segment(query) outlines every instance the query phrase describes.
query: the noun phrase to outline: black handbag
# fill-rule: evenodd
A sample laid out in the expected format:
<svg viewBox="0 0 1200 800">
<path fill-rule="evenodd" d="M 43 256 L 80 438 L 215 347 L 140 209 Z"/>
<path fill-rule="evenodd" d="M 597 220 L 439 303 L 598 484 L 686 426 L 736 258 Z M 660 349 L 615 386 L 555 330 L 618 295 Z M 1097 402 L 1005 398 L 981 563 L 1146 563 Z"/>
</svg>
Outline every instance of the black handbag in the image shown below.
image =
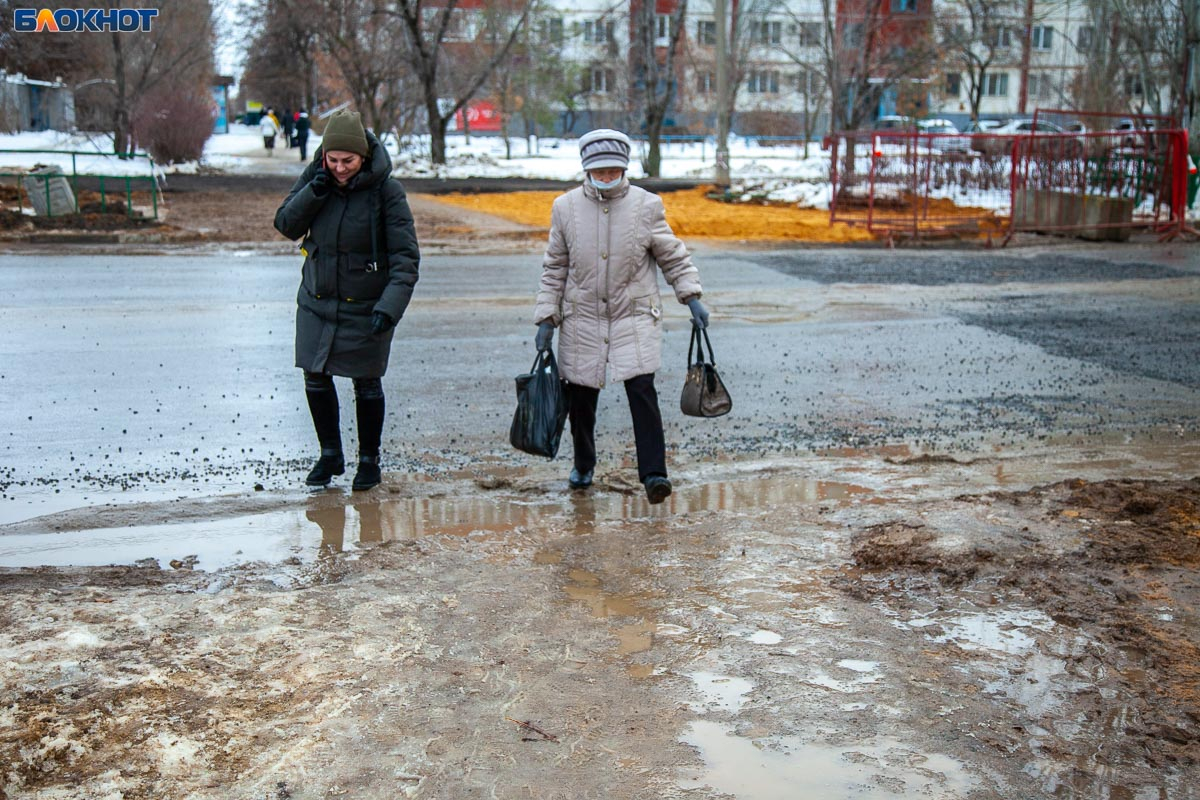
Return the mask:
<svg viewBox="0 0 1200 800">
<path fill-rule="evenodd" d="M 517 449 L 530 454 L 544 456 L 551 459 L 556 456 L 568 411 L 568 403 L 553 352 L 548 349 L 538 353 L 530 372 L 516 377 L 517 406 L 510 429 L 510 443 Z"/>
<path fill-rule="evenodd" d="M 680 405 L 681 411 L 686 415 L 698 417 L 718 417 L 729 413 L 732 408 L 732 400 L 715 367 L 715 361 L 707 331 L 693 326 L 692 336 L 689 345 L 687 374 L 681 396 Z M 704 360 L 704 346 L 708 347 L 708 362 Z M 693 363 L 693 351 L 698 359 Z"/>
</svg>

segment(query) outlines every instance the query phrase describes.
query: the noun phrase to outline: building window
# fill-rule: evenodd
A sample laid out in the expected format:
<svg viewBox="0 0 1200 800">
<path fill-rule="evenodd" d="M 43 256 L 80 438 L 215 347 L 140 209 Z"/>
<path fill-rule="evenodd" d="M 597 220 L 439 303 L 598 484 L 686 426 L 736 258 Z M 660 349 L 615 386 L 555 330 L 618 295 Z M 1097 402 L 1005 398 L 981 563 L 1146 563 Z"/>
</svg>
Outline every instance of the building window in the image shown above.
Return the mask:
<svg viewBox="0 0 1200 800">
<path fill-rule="evenodd" d="M 715 90 L 715 74 L 710 71 L 701 71 L 696 73 L 697 82 L 696 87 L 699 94 L 705 95 L 712 94 Z"/>
<path fill-rule="evenodd" d="M 751 71 L 749 75 L 748 86 L 748 92 L 758 94 L 779 94 L 779 73 L 776 71 Z"/>
<path fill-rule="evenodd" d="M 1053 35 L 1053 28 L 1046 26 L 1033 26 L 1032 31 L 1032 45 L 1033 49 L 1046 51 L 1052 49 Z"/>
<path fill-rule="evenodd" d="M 818 74 L 811 70 L 801 70 L 797 75 L 797 91 L 804 96 L 809 97 L 819 94 L 819 88 L 820 80 Z"/>
<path fill-rule="evenodd" d="M 709 46 L 715 45 L 715 21 L 711 20 L 699 20 L 697 23 L 697 31 L 696 35 L 697 41 L 700 45 Z"/>
<path fill-rule="evenodd" d="M 585 93 L 598 94 L 608 94 L 615 91 L 615 74 L 614 70 L 601 67 L 594 67 L 584 72 L 583 90 Z"/>
<path fill-rule="evenodd" d="M 762 20 L 756 22 L 753 27 L 753 39 L 756 44 L 767 45 L 773 44 L 777 45 L 782 43 L 782 22 L 776 21 Z"/>
<path fill-rule="evenodd" d="M 613 22 L 601 19 L 599 20 L 587 20 L 584 22 L 583 37 L 585 42 L 595 44 L 607 44 L 613 41 L 614 26 Z"/>
<path fill-rule="evenodd" d="M 1012 32 L 1010 28 L 999 26 L 990 26 L 986 33 L 987 41 L 993 48 L 1007 48 L 1012 46 Z"/>
<path fill-rule="evenodd" d="M 962 77 L 960 73 L 949 73 L 944 76 L 943 91 L 944 96 L 950 98 L 956 98 L 961 96 Z"/>
<path fill-rule="evenodd" d="M 892 13 L 915 13 L 917 10 L 917 0 L 891 0 L 890 7 Z"/>
<path fill-rule="evenodd" d="M 1029 97 L 1036 98 L 1048 98 L 1052 96 L 1053 92 L 1053 88 L 1050 75 L 1045 73 L 1031 73 L 1029 76 L 1028 93 Z"/>
<path fill-rule="evenodd" d="M 985 76 L 984 95 L 990 97 L 1006 97 L 1008 93 L 1008 73 L 990 73 Z"/>
<path fill-rule="evenodd" d="M 667 14 L 657 14 L 655 18 L 655 37 L 657 46 L 666 46 L 670 39 L 671 33 L 671 16 Z"/>
<path fill-rule="evenodd" d="M 541 38 L 544 43 L 548 43 L 560 45 L 564 42 L 564 21 L 562 17 L 553 17 L 541 21 Z"/>
<path fill-rule="evenodd" d="M 860 48 L 863 43 L 864 23 L 848 23 L 843 30 L 843 46 L 849 48 Z"/>
<path fill-rule="evenodd" d="M 1094 28 L 1088 26 L 1084 26 L 1079 28 L 1076 42 L 1076 46 L 1079 51 L 1090 51 L 1093 45 L 1094 33 Z"/>
<path fill-rule="evenodd" d="M 802 22 L 797 25 L 798 43 L 800 47 L 817 47 L 821 45 L 822 39 L 822 25 L 818 22 Z"/>
</svg>

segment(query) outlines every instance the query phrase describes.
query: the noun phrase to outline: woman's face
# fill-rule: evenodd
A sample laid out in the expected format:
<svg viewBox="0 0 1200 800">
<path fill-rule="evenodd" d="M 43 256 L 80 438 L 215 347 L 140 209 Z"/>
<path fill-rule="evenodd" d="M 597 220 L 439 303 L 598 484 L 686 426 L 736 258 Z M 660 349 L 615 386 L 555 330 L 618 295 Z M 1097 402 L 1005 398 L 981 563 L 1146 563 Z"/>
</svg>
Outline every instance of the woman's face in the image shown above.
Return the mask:
<svg viewBox="0 0 1200 800">
<path fill-rule="evenodd" d="M 617 167 L 604 167 L 589 170 L 589 174 L 597 181 L 603 183 L 609 183 L 622 177 L 626 173 L 624 169 Z"/>
<path fill-rule="evenodd" d="M 362 156 L 351 152 L 334 150 L 325 153 L 325 167 L 335 180 L 338 186 L 345 186 L 350 180 L 355 175 L 361 170 L 364 160 Z"/>
</svg>

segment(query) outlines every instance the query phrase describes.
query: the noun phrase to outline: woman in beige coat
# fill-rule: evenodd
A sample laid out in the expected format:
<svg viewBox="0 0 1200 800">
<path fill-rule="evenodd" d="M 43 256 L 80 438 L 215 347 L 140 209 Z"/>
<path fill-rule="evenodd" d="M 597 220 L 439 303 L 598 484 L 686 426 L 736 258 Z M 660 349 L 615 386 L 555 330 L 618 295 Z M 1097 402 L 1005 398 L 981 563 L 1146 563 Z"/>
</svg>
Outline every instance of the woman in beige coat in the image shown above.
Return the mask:
<svg viewBox="0 0 1200 800">
<path fill-rule="evenodd" d="M 625 176 L 631 145 L 625 133 L 601 128 L 585 135 L 579 140 L 585 184 L 555 199 L 534 318 L 539 327 L 536 344 L 539 350 L 549 349 L 555 327 L 561 328 L 558 362 L 566 383 L 575 463 L 568 483 L 575 490 L 590 487 L 596 459 L 594 433 L 598 393 L 608 380 L 624 383 L 632 414 L 640 478 L 650 503 L 661 503 L 673 490 L 667 476 L 663 428 L 653 376 L 660 366 L 662 305 L 657 276 L 659 268 L 680 303 L 689 305 L 696 327 L 707 327 L 708 314 L 700 300 L 702 289 L 689 253 L 667 224 L 661 198 L 629 183 Z"/>
</svg>

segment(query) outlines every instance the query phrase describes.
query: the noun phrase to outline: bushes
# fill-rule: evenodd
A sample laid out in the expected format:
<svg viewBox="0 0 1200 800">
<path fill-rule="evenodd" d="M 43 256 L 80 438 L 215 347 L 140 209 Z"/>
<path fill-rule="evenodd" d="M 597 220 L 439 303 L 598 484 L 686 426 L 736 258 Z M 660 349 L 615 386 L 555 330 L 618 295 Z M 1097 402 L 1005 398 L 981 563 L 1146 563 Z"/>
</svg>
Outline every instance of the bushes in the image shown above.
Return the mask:
<svg viewBox="0 0 1200 800">
<path fill-rule="evenodd" d="M 202 90 L 165 85 L 153 90 L 141 99 L 132 120 L 134 138 L 138 145 L 148 151 L 157 162 L 165 164 L 198 160 L 203 152 L 204 145 L 213 131 L 216 109 L 211 97 Z"/>
</svg>

